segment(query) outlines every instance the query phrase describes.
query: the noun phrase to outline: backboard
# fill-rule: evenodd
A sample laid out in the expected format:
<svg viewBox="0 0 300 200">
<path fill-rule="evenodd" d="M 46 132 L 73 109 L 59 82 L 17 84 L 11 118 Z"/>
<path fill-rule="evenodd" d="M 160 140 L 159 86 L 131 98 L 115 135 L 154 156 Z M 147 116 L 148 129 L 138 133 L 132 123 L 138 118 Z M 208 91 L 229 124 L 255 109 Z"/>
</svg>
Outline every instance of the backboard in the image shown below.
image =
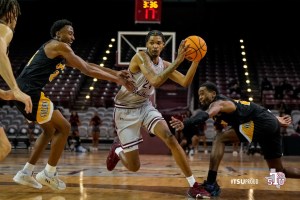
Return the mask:
<svg viewBox="0 0 300 200">
<path fill-rule="evenodd" d="M 144 50 L 146 49 L 145 44 L 145 40 L 146 36 L 148 33 L 148 31 L 120 31 L 118 32 L 117 49 L 117 59 L 116 66 L 128 66 L 131 59 L 135 54 L 137 52 L 140 50 Z M 165 48 L 161 53 L 161 57 L 165 60 L 172 62 L 175 60 L 175 56 L 176 52 L 175 53 L 176 45 L 176 33 L 174 32 L 162 32 L 165 37 L 166 41 Z"/>
</svg>

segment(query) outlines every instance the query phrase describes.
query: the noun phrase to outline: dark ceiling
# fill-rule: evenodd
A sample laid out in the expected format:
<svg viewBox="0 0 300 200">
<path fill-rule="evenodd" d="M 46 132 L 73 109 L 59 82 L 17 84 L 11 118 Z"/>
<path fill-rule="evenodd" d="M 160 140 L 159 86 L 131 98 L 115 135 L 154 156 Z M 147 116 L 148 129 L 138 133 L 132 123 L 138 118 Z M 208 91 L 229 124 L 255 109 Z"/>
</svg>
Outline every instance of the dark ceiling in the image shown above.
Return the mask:
<svg viewBox="0 0 300 200">
<path fill-rule="evenodd" d="M 82 1 L 68 0 L 19 0 L 21 6 L 22 14 L 19 18 L 16 30 L 15 38 L 24 40 L 24 37 L 28 37 L 30 42 L 43 41 L 49 37 L 49 29 L 53 22 L 58 19 L 66 18 L 72 21 L 74 26 L 77 38 L 90 37 L 104 37 L 107 35 L 116 34 L 117 31 L 143 31 L 151 29 L 159 29 L 163 31 L 174 31 L 183 37 L 193 33 L 229 35 L 236 34 L 278 35 L 299 33 L 296 27 L 300 18 L 300 13 L 296 4 L 296 0 L 200 0 L 163 0 L 162 9 L 162 16 L 160 24 L 135 24 L 134 16 L 135 0 L 86 0 Z"/>
</svg>

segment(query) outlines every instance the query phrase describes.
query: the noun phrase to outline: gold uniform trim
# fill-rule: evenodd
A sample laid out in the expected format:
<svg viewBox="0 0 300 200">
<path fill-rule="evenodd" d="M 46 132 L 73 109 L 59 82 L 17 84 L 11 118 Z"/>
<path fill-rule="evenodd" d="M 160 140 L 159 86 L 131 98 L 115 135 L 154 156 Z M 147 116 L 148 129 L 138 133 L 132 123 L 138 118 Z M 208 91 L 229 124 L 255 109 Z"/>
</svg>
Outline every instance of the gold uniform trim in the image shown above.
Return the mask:
<svg viewBox="0 0 300 200">
<path fill-rule="evenodd" d="M 254 130 L 254 123 L 253 121 L 249 121 L 249 122 L 242 124 L 239 126 L 239 130 L 242 135 L 250 142 L 252 142 Z"/>
<path fill-rule="evenodd" d="M 38 123 L 41 124 L 45 123 L 51 120 L 53 112 L 53 104 L 49 98 L 45 97 L 44 93 L 42 92 L 41 91 L 41 96 L 39 101 L 37 113 L 37 117 L 36 118 Z"/>
</svg>

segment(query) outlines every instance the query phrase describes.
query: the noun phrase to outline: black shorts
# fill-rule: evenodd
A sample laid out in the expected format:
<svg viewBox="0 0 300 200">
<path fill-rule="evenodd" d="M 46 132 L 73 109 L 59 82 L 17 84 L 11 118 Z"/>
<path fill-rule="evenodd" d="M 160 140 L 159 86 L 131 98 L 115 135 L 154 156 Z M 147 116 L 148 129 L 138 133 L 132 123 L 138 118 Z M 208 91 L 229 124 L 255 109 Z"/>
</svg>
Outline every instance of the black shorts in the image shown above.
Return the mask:
<svg viewBox="0 0 300 200">
<path fill-rule="evenodd" d="M 253 128 L 251 129 L 253 138 L 252 139 L 253 142 L 258 142 L 260 145 L 262 149 L 264 156 L 265 159 L 272 159 L 279 158 L 283 155 L 282 148 L 282 138 L 280 132 L 280 125 L 278 119 L 271 113 L 267 111 L 266 112 L 262 112 L 255 120 L 251 122 L 253 124 Z M 238 131 L 236 128 L 235 130 L 239 132 L 239 137 L 241 137 L 243 131 L 239 127 Z"/>
<path fill-rule="evenodd" d="M 25 108 L 25 104 L 22 104 L 24 103 L 18 101 L 14 101 L 14 103 L 20 112 L 24 115 L 27 120 L 31 121 L 35 121 L 40 124 L 46 123 L 47 122 L 51 120 L 54 108 L 54 106 L 50 99 L 45 96 L 43 92 L 39 91 L 32 91 L 25 94 L 28 94 L 31 98 L 33 107 L 32 108 L 32 113 L 29 113 L 27 114 L 24 109 Z"/>
<path fill-rule="evenodd" d="M 193 136 L 198 134 L 198 130 L 196 129 L 194 129 L 196 128 L 192 126 L 190 127 L 186 127 L 183 129 L 183 133 L 184 137 L 187 141 L 187 145 L 191 144 L 192 142 L 192 138 Z"/>
<path fill-rule="evenodd" d="M 260 115 L 258 119 L 254 121 L 255 125 L 254 134 L 254 141 L 257 141 L 260 145 L 264 154 L 264 158 L 267 159 L 272 159 L 279 158 L 283 155 L 282 144 L 282 137 L 280 133 L 280 125 L 278 119 L 271 113 L 267 111 Z"/>
</svg>

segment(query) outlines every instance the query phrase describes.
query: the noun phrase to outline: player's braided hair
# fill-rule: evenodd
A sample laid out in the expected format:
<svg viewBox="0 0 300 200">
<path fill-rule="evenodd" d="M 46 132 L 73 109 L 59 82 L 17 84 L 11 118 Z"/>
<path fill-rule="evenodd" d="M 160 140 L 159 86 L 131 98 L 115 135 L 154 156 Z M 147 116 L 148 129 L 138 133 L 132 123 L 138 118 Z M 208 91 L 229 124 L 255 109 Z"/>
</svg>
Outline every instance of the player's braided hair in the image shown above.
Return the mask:
<svg viewBox="0 0 300 200">
<path fill-rule="evenodd" d="M 161 31 L 157 30 L 151 30 L 147 35 L 145 41 L 147 43 L 151 35 L 152 36 L 160 36 L 165 44 L 166 40 L 164 36 Z"/>
<path fill-rule="evenodd" d="M 17 0 L 0 0 L 0 19 L 4 19 L 6 23 L 10 23 L 13 19 L 17 18 L 21 13 L 19 4 Z"/>
<path fill-rule="evenodd" d="M 52 38 L 55 38 L 56 34 L 57 31 L 61 30 L 64 26 L 68 25 L 72 26 L 72 22 L 68 21 L 70 20 L 64 19 L 60 19 L 62 20 L 58 20 L 54 22 L 50 30 L 50 34 Z"/>
</svg>

